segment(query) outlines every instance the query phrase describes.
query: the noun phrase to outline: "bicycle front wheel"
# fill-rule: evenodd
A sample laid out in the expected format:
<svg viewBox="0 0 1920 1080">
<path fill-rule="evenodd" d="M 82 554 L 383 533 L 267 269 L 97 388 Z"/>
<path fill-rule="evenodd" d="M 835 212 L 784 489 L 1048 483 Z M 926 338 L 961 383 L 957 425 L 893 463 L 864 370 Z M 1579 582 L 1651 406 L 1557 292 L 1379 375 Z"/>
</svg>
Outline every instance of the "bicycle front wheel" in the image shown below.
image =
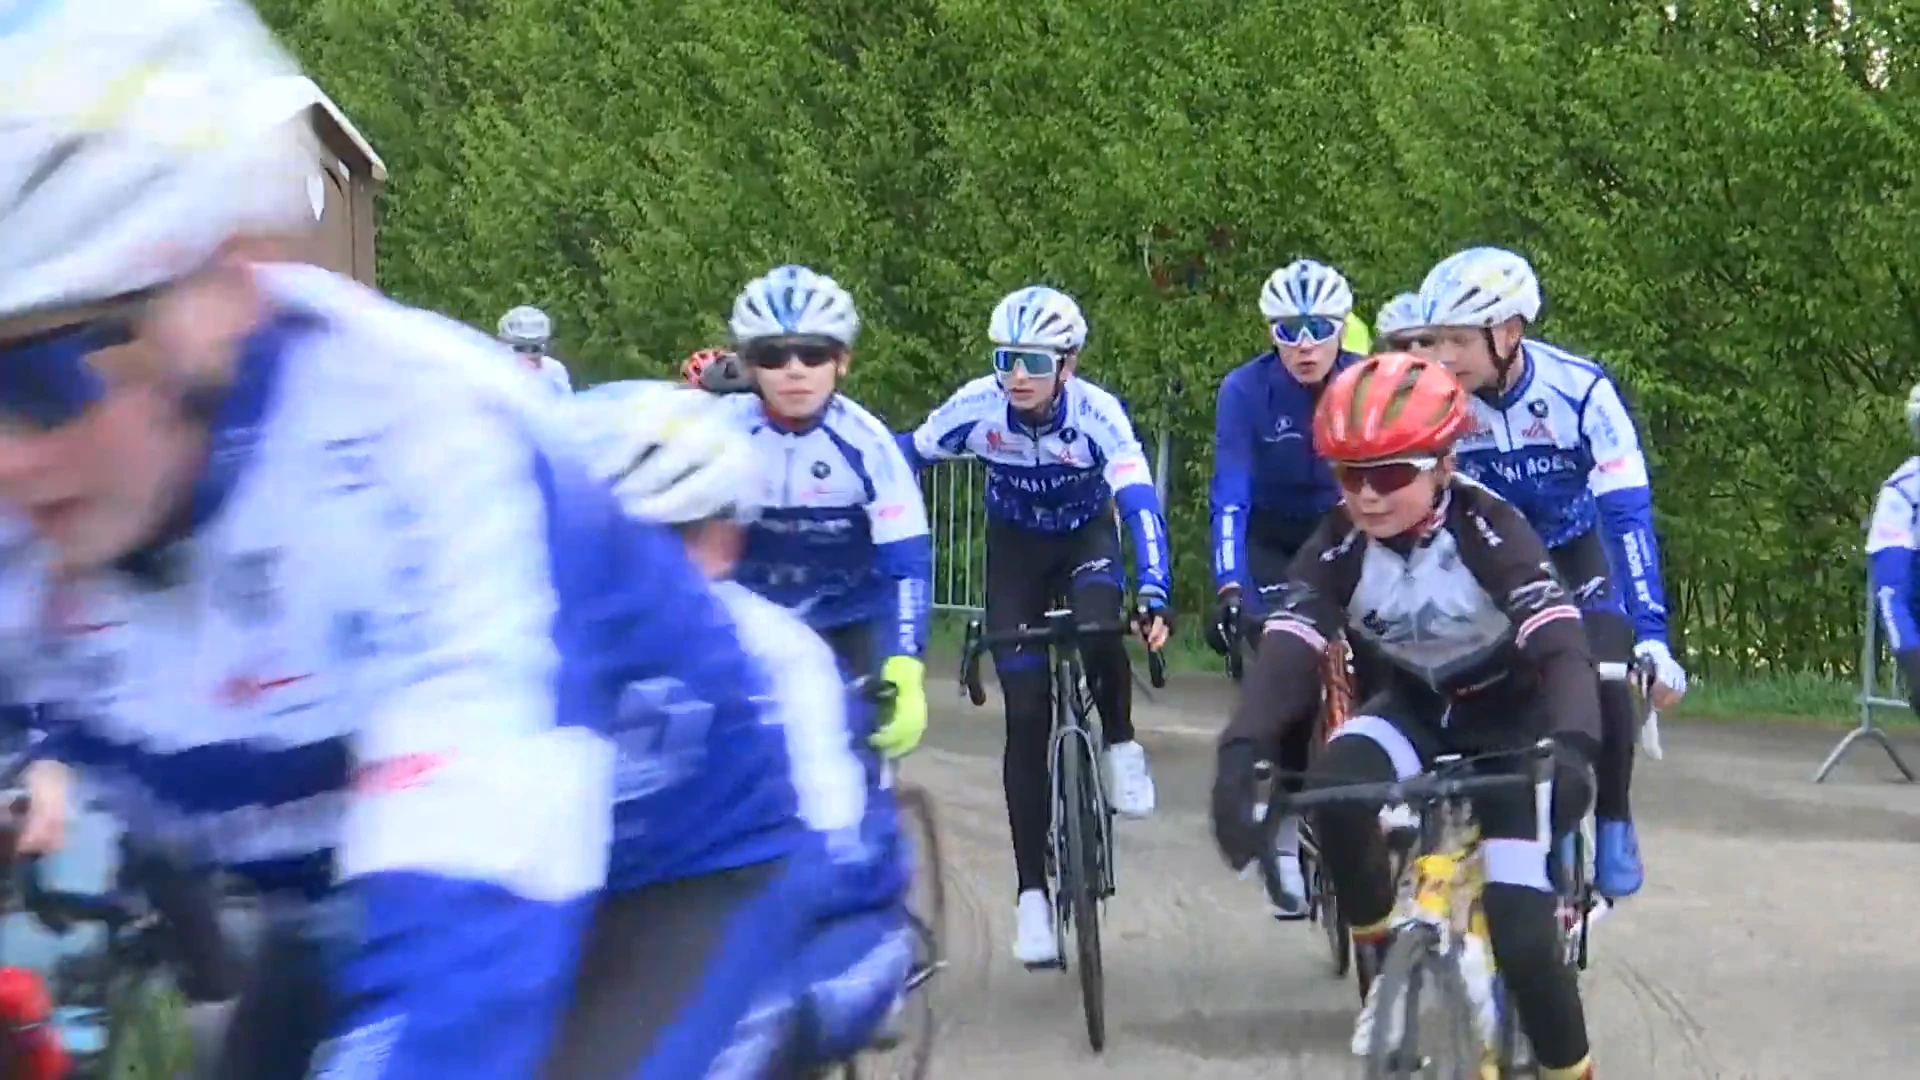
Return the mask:
<svg viewBox="0 0 1920 1080">
<path fill-rule="evenodd" d="M 1421 923 L 1400 930 L 1382 963 L 1373 994 L 1372 1029 L 1367 1058 L 1367 1080 L 1481 1080 L 1484 1052 L 1475 1028 L 1473 1003 L 1456 959 L 1444 951 L 1438 931 Z"/>
<path fill-rule="evenodd" d="M 1067 794 L 1064 801 L 1066 862 L 1062 875 L 1066 895 L 1055 902 L 1068 904 L 1074 926 L 1079 979 L 1090 1048 L 1100 1052 L 1105 1044 L 1104 983 L 1099 921 L 1099 901 L 1102 889 L 1098 798 L 1092 787 L 1097 781 L 1087 740 L 1070 736 L 1061 742 L 1062 790 Z"/>
</svg>

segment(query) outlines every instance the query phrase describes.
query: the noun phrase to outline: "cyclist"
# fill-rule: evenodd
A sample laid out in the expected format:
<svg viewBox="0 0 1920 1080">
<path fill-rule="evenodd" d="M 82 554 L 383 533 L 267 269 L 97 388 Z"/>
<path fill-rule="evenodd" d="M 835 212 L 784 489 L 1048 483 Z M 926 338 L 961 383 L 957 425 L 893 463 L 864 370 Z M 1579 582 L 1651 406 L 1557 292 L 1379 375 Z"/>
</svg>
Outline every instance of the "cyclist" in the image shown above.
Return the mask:
<svg viewBox="0 0 1920 1080">
<path fill-rule="evenodd" d="M 1359 358 L 1341 347 L 1340 332 L 1353 307 L 1352 289 L 1339 270 L 1303 258 L 1273 272 L 1260 294 L 1260 310 L 1270 326 L 1272 348 L 1226 375 L 1217 396 L 1214 470 L 1210 486 L 1216 606 L 1206 632 L 1209 645 L 1223 656 L 1229 651 L 1228 622 L 1243 605 L 1242 593 L 1249 590 L 1258 595 L 1244 606 L 1255 616 L 1286 580 L 1289 563 L 1329 510 L 1340 502 L 1340 492 L 1327 465 L 1315 453 L 1311 437 L 1313 408 L 1332 374 Z M 1305 883 L 1300 864 L 1298 819 L 1290 817 L 1279 825 L 1278 839 L 1281 898 L 1275 917 L 1297 919 L 1307 915 Z M 1306 768 L 1312 731 L 1302 727 L 1275 751 L 1277 767 L 1296 773 Z"/>
<path fill-rule="evenodd" d="M 1596 808 L 1595 889 L 1610 899 L 1637 893 L 1644 877 L 1628 799 L 1637 726 L 1625 668 L 1629 658 L 1652 664 L 1656 677 L 1654 705 L 1669 708 L 1686 689 L 1687 675 L 1671 654 L 1648 476 L 1635 427 L 1611 380 L 1598 364 L 1524 335 L 1541 313 L 1541 293 L 1535 273 L 1523 257 L 1499 248 L 1470 248 L 1444 260 L 1431 270 L 1420 288 L 1420 354 L 1444 362 L 1474 397 L 1475 426 L 1458 447 L 1461 469 L 1514 504 L 1543 537 L 1563 578 L 1576 590 L 1597 659 L 1617 670 L 1604 673 L 1601 697 L 1605 722 Z"/>
<path fill-rule="evenodd" d="M 630 745 L 677 714 L 700 714 L 720 768 L 671 820 L 650 821 L 643 835 L 733 836 L 712 858 L 766 858 L 804 842 L 786 791 L 733 782 L 786 747 L 758 699 L 766 681 L 673 534 L 624 520 L 481 335 L 312 266 L 262 265 L 234 257 L 229 240 L 311 224 L 305 185 L 318 160 L 303 118 L 265 127 L 231 103 L 256 99 L 298 71 L 245 5 L 197 0 L 72 0 L 17 10 L 0 38 L 0 66 L 23 75 L 0 98 L 10 168 L 0 172 L 0 514 L 19 516 L 35 538 L 0 571 L 0 675 L 41 708 L 41 758 L 75 766 L 129 827 L 246 879 L 264 895 L 265 958 L 236 1009 L 220 1076 L 302 1076 L 324 1037 L 314 1075 L 520 1079 L 534 1074 L 574 982 L 578 938 L 606 876 L 618 735 Z M 22 833 L 56 840 L 65 805 L 35 796 Z M 666 701 L 628 690 L 673 687 Z"/>
<path fill-rule="evenodd" d="M 592 473 L 608 481 L 628 515 L 673 526 L 737 627 L 744 647 L 770 676 L 771 714 L 783 733 L 784 753 L 745 753 L 755 747 L 719 748 L 738 764 L 689 758 L 639 797 L 616 806 L 615 834 L 640 826 L 616 852 L 609 890 L 588 940 L 576 996 L 546 1077 L 707 1076 L 721 1048 L 752 1013 L 798 1009 L 789 1025 L 800 1038 L 791 1053 L 807 1068 L 850 1056 L 866 1045 L 904 986 L 913 957 L 904 910 L 908 881 L 895 805 L 876 754 L 859 746 L 834 653 L 792 613 L 728 579 L 747 542 L 744 523 L 754 516 L 762 462 L 719 398 L 662 382 L 624 382 L 599 386 L 574 397 L 567 423 L 581 438 Z M 719 869 L 682 860 L 725 835 L 687 816 L 685 832 L 648 832 L 672 817 L 717 809 L 689 797 L 712 767 L 742 796 L 762 798 L 791 789 L 783 811 L 798 816 L 816 843 L 786 856 L 790 886 L 769 888 L 765 865 Z M 775 899 L 792 909 L 776 913 L 766 907 Z M 712 1012 L 716 994 L 730 1004 Z"/>
<path fill-rule="evenodd" d="M 872 738 L 890 757 L 905 754 L 918 744 L 927 722 L 923 656 L 930 598 L 931 542 L 922 496 L 889 428 L 838 390 L 859 325 L 851 296 L 832 279 L 800 266 L 782 266 L 749 283 L 734 303 L 731 332 L 757 393 L 726 399 L 746 425 L 763 463 L 761 512 L 750 528 L 737 575 L 742 584 L 796 612 L 827 639 L 851 676 L 877 672 L 896 689 L 889 719 Z"/>
<path fill-rule="evenodd" d="M 1130 529 L 1138 571 L 1138 598 L 1151 614 L 1144 631 L 1150 648 L 1161 648 L 1169 631 L 1170 566 L 1164 521 L 1149 467 L 1124 409 L 1111 394 L 1075 375 L 1089 327 L 1077 303 L 1060 290 L 1031 285 L 1008 295 L 995 306 L 989 326 L 995 373 L 966 384 L 900 444 L 915 467 L 971 455 L 986 465 L 986 624 L 991 633 L 1039 623 L 1056 597 L 1065 594 L 1082 620 L 1117 618 L 1123 602 L 1119 533 L 1112 506 Z M 1045 856 L 1051 811 L 1049 787 L 1050 687 L 1044 652 L 1018 648 L 993 655 L 1005 702 L 1006 728 L 1003 775 L 1017 875 L 1016 958 L 1033 967 L 1058 961 L 1053 912 L 1045 888 Z M 1152 813 L 1155 799 L 1151 774 L 1131 722 L 1131 664 L 1119 638 L 1086 643 L 1086 670 L 1107 746 L 1104 768 L 1106 793 L 1115 811 L 1134 818 Z"/>
<path fill-rule="evenodd" d="M 527 368 L 539 373 L 556 394 L 572 393 L 570 376 L 564 364 L 547 353 L 552 334 L 552 322 L 548 315 L 539 308 L 522 304 L 511 309 L 502 316 L 497 327 L 497 339 L 509 346 Z"/>
<path fill-rule="evenodd" d="M 1873 604 L 1912 705 L 1920 715 L 1920 621 L 1916 621 L 1916 559 L 1920 557 L 1920 540 L 1916 540 L 1916 523 L 1920 521 L 1920 457 L 1910 457 L 1897 468 L 1881 486 L 1869 530 L 1867 548 Z M 1915 440 L 1920 442 L 1920 385 L 1913 387 L 1905 407 L 1906 421 Z"/>
<path fill-rule="evenodd" d="M 1515 508 L 1456 471 L 1453 447 L 1472 422 L 1467 394 L 1439 363 L 1390 352 L 1372 357 L 1338 375 L 1316 411 L 1315 442 L 1335 467 L 1346 497 L 1305 545 L 1264 634 L 1238 704 L 1219 744 L 1212 812 L 1216 842 L 1236 870 L 1254 859 L 1262 835 L 1253 815 L 1256 761 L 1273 738 L 1307 723 L 1317 707 L 1323 654 L 1332 635 L 1342 632 L 1371 639 L 1390 667 L 1386 690 L 1332 737 L 1309 773 L 1312 787 L 1412 777 L 1441 754 L 1522 749 L 1547 736 L 1560 748 L 1552 812 L 1556 830 L 1576 824 L 1593 792 L 1587 768 L 1599 740 L 1599 711 L 1592 665 L 1575 600 L 1559 582 L 1539 538 Z M 1488 876 L 1484 902 L 1492 949 L 1546 1078 L 1591 1076 L 1585 1021 L 1573 971 L 1562 959 L 1557 913 L 1531 790 L 1475 800 Z M 1381 946 L 1396 892 L 1376 806 L 1330 806 L 1314 816 L 1328 868 L 1359 947 Z"/>
<path fill-rule="evenodd" d="M 693 352 L 682 364 L 682 378 L 686 385 L 718 394 L 723 394 L 752 391 L 753 383 L 736 353 L 726 348 L 707 348 Z"/>
<path fill-rule="evenodd" d="M 1397 295 L 1381 307 L 1376 318 L 1375 330 L 1382 351 L 1404 351 L 1409 348 L 1415 335 L 1410 332 L 1419 330 L 1421 318 L 1418 293 L 1405 292 Z"/>
</svg>

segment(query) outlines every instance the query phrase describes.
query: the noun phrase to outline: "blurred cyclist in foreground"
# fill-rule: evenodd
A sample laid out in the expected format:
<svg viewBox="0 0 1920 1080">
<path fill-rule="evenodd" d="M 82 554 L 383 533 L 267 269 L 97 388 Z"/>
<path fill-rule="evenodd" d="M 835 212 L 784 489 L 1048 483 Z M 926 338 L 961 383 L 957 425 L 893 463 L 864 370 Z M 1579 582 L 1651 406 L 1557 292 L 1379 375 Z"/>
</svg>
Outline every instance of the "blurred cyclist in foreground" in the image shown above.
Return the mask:
<svg viewBox="0 0 1920 1080">
<path fill-rule="evenodd" d="M 0 570 L 0 679 L 44 708 L 21 847 L 43 853 L 60 845 L 67 767 L 79 767 L 129 827 L 251 881 L 271 924 L 255 979 L 235 1009 L 218 1076 L 240 1080 L 307 1074 L 336 1076 L 521 1080 L 535 1072 L 574 983 L 578 942 L 606 877 L 618 743 L 622 791 L 653 783 L 688 745 L 660 733 L 688 714 L 729 753 L 781 753 L 759 700 L 768 683 L 672 532 L 631 523 L 544 420 L 488 338 L 312 267 L 253 264 L 232 250 L 250 236 L 311 227 L 304 187 L 317 162 L 304 124 L 257 116 L 252 104 L 296 70 L 246 6 L 209 0 L 65 0 L 11 8 L 0 31 L 0 127 L 0 514 L 26 522 L 34 536 Z M 804 845 L 786 789 L 710 792 L 759 847 L 723 853 L 746 862 L 775 859 Z"/>
<path fill-rule="evenodd" d="M 609 484 L 630 516 L 673 526 L 732 619 L 743 644 L 769 678 L 768 724 L 718 745 L 703 742 L 705 717 L 694 711 L 671 720 L 659 737 L 667 768 L 615 806 L 616 847 L 606 900 L 585 949 L 580 985 L 548 1077 L 704 1077 L 740 1030 L 790 1030 L 791 1066 L 808 1068 L 850 1056 L 864 1046 L 902 992 L 912 958 L 904 910 L 908 878 L 894 801 L 878 756 L 862 744 L 832 650 L 791 612 L 728 580 L 748 543 L 745 526 L 757 512 L 764 464 L 718 397 L 656 381 L 603 384 L 572 399 L 565 412 L 569 429 L 582 437 L 592 471 Z M 806 833 L 805 842 L 776 847 L 761 840 L 760 833 Z M 740 855 L 784 850 L 785 858 L 744 864 Z M 774 829 L 761 807 L 783 807 L 788 819 Z"/>
</svg>

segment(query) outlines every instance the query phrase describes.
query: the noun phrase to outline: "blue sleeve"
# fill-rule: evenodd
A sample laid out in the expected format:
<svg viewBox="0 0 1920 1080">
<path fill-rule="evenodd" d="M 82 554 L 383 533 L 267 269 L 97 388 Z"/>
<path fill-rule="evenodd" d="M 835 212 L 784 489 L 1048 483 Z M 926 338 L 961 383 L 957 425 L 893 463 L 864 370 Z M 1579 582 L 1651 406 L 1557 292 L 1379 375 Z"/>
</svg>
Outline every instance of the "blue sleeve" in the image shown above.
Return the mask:
<svg viewBox="0 0 1920 1080">
<path fill-rule="evenodd" d="M 1920 646 L 1920 626 L 1916 625 L 1914 608 L 1915 588 L 1914 563 L 1920 556 L 1920 539 L 1915 538 L 1916 508 L 1909 494 L 1914 482 L 1914 462 L 1908 462 L 1881 487 L 1870 523 L 1867 545 L 1870 587 L 1874 609 L 1894 653 Z"/>
<path fill-rule="evenodd" d="M 656 538 L 646 557 L 617 559 L 625 533 L 610 494 L 583 474 L 563 475 L 510 416 L 457 409 L 391 433 L 380 488 L 410 512 L 364 548 L 382 592 L 367 597 L 375 624 L 394 629 L 358 670 L 368 707 L 353 738 L 353 781 L 335 861 L 345 940 L 331 979 L 339 1009 L 333 1035 L 315 1062 L 317 1076 L 419 1080 L 516 1080 L 536 1074 L 570 997 L 578 965 L 578 942 L 605 881 L 612 826 L 614 749 L 606 731 L 614 712 L 617 641 L 601 611 L 622 586 L 646 591 L 658 616 L 635 637 L 663 637 L 706 589 L 669 533 Z"/>
<path fill-rule="evenodd" d="M 1103 458 L 1101 468 L 1118 512 L 1128 528 L 1134 548 L 1138 587 L 1153 587 L 1171 595 L 1170 551 L 1166 525 L 1149 462 L 1126 414 L 1111 396 L 1099 391 L 1101 397 L 1088 397 L 1089 407 L 1078 416 L 1084 432 L 1094 443 Z"/>
<path fill-rule="evenodd" d="M 896 448 L 896 441 L 875 421 L 869 449 L 862 455 L 873 493 L 867 509 L 877 568 L 895 583 L 896 599 L 893 614 L 893 630 L 885 655 L 921 656 L 924 652 L 931 595 L 932 546 L 925 505 L 912 468 Z"/>
<path fill-rule="evenodd" d="M 1917 555 L 1912 549 L 1886 548 L 1872 554 L 1869 558 L 1870 583 L 1876 612 L 1892 652 L 1897 653 L 1920 646 L 1920 624 L 1916 623 L 1912 601 L 1914 594 L 1914 565 Z"/>
<path fill-rule="evenodd" d="M 916 473 L 930 463 L 927 459 L 923 458 L 916 449 L 914 433 L 910 432 L 894 433 L 894 440 L 900 451 L 909 469 Z"/>
<path fill-rule="evenodd" d="M 1242 395 L 1238 394 L 1231 374 L 1220 386 L 1216 404 L 1215 456 L 1210 492 L 1213 568 L 1216 589 L 1247 584 L 1245 569 L 1246 548 L 1245 529 L 1251 497 L 1252 435 L 1250 419 Z"/>
<path fill-rule="evenodd" d="M 1114 496 L 1117 510 L 1126 523 L 1136 556 L 1137 581 L 1140 587 L 1152 586 L 1171 596 L 1170 552 L 1165 521 L 1156 491 L 1151 484 L 1136 484 L 1117 490 Z"/>
<path fill-rule="evenodd" d="M 1603 524 L 1602 533 L 1615 574 L 1625 576 L 1626 600 L 1635 628 L 1636 640 L 1668 642 L 1667 612 L 1658 547 L 1652 525 L 1652 502 L 1649 488 L 1640 487 L 1617 490 L 1598 496 L 1597 501 Z"/>
</svg>

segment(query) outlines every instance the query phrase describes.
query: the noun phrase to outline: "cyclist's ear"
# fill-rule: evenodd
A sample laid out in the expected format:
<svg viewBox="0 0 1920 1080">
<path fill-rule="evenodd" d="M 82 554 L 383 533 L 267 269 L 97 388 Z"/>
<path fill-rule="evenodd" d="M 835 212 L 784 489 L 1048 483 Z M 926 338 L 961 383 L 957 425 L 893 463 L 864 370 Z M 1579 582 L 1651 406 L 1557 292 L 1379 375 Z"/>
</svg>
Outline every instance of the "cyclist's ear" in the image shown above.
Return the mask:
<svg viewBox="0 0 1920 1080">
<path fill-rule="evenodd" d="M 842 346 L 837 351 L 834 364 L 837 377 L 845 377 L 849 372 L 851 360 L 851 353 L 849 348 Z"/>
<path fill-rule="evenodd" d="M 1072 349 L 1063 354 L 1061 369 L 1061 378 L 1064 379 L 1073 376 L 1077 367 L 1078 349 Z"/>
</svg>

